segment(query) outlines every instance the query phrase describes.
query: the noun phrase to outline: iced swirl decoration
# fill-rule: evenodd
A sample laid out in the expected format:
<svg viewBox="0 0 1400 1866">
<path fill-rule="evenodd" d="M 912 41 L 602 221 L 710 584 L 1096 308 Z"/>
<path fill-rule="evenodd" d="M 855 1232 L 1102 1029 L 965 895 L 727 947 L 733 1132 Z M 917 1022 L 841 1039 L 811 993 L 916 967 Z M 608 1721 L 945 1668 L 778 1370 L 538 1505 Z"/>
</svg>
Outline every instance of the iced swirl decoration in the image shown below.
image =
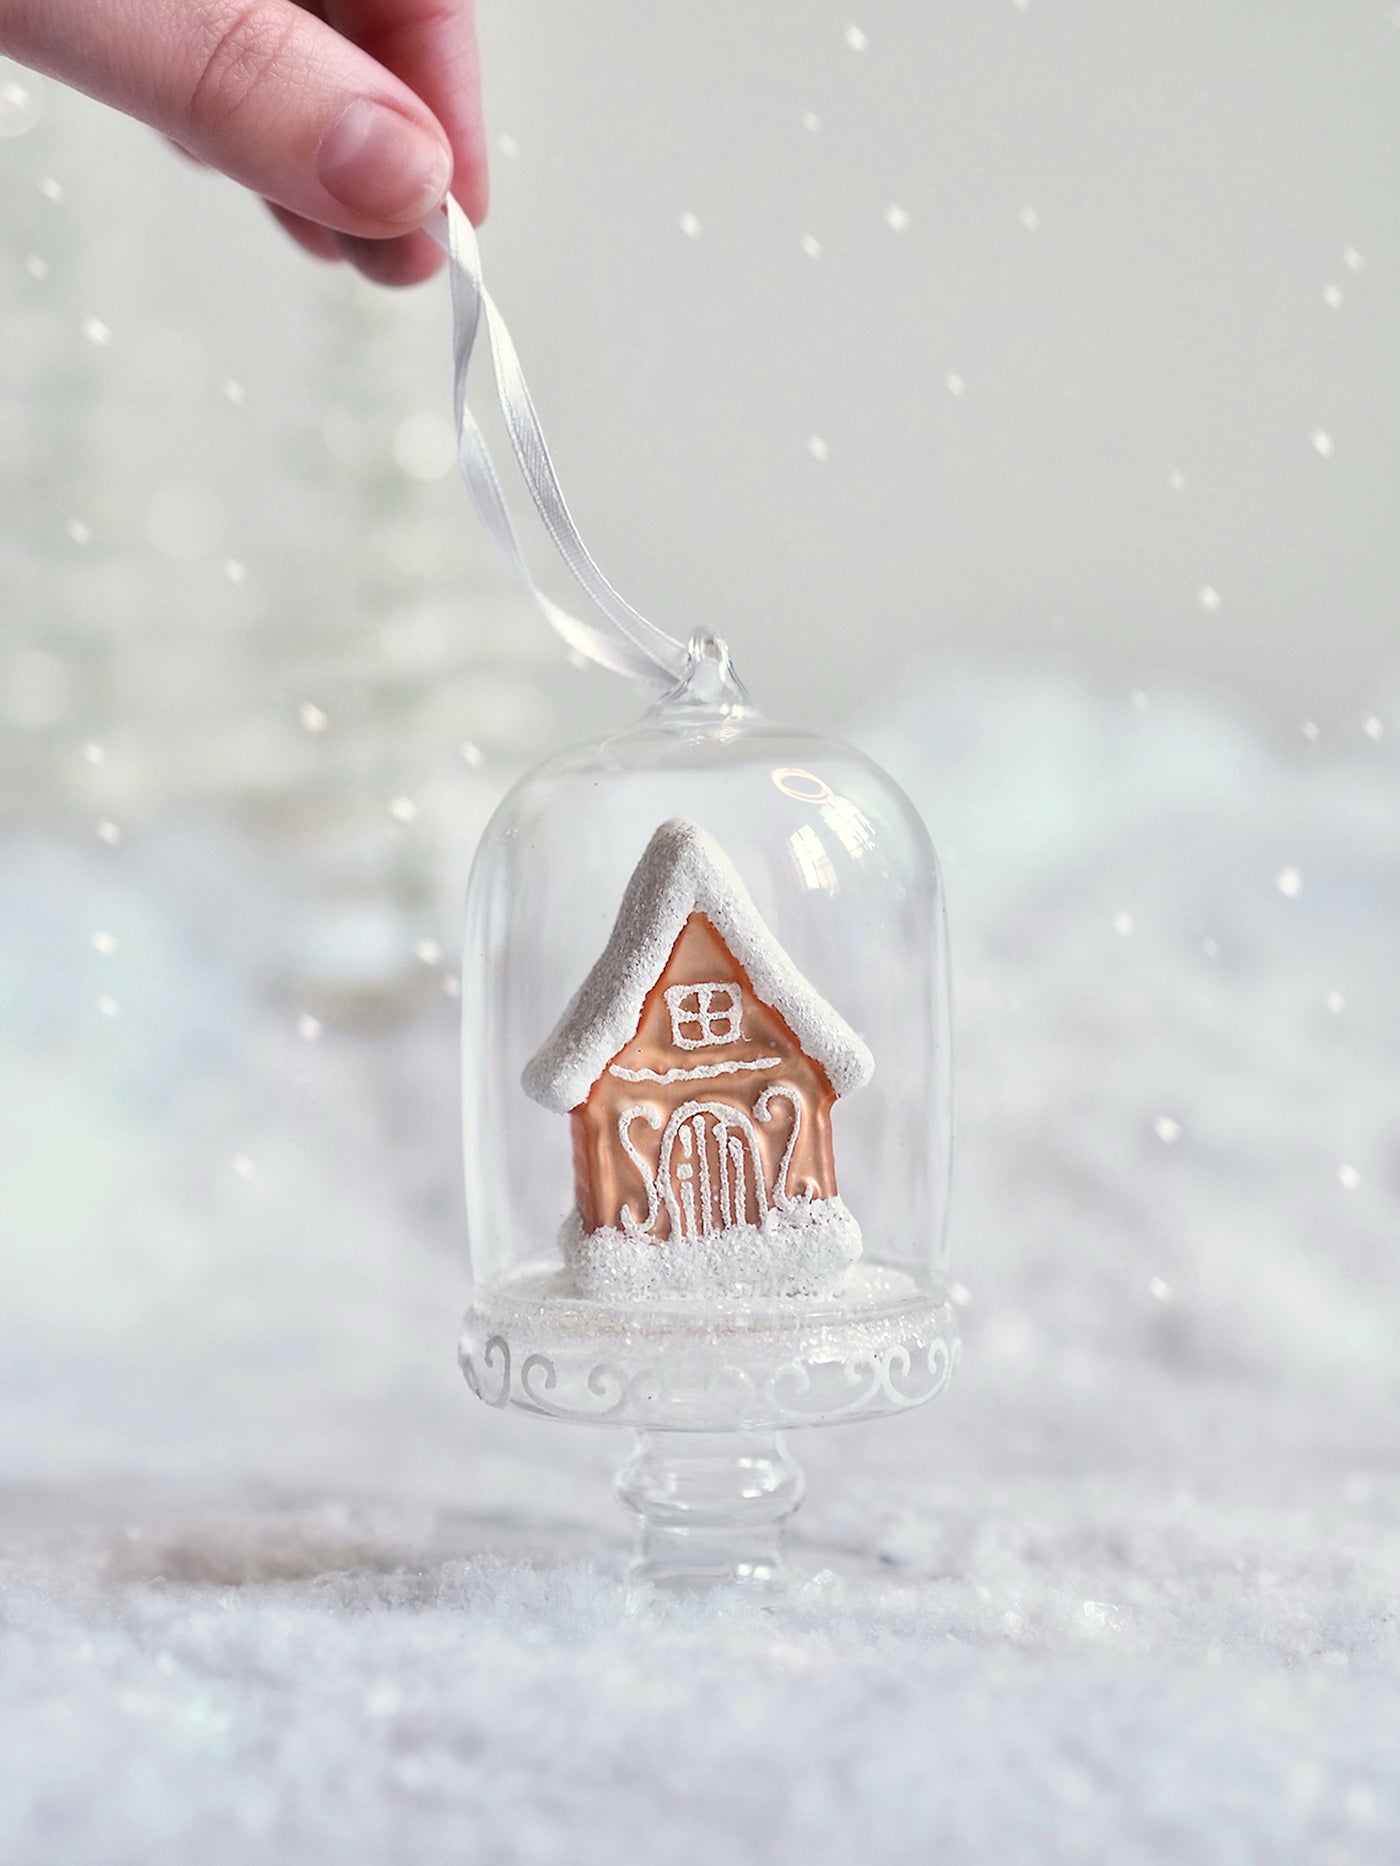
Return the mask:
<svg viewBox="0 0 1400 1866">
<path fill-rule="evenodd" d="M 458 1355 L 467 1383 L 476 1396 L 495 1408 L 511 1407 L 558 1419 L 645 1427 L 703 1418 L 705 1428 L 819 1425 L 901 1411 L 925 1403 L 948 1385 L 960 1351 L 956 1334 L 950 1326 L 925 1339 L 906 1341 L 876 1351 L 856 1352 L 839 1361 L 796 1353 L 758 1370 L 730 1364 L 676 1371 L 661 1361 L 645 1361 L 626 1371 L 615 1360 L 571 1361 L 562 1375 L 556 1358 L 537 1349 L 517 1356 L 505 1335 L 493 1334 L 478 1347 L 465 1340 Z"/>
</svg>

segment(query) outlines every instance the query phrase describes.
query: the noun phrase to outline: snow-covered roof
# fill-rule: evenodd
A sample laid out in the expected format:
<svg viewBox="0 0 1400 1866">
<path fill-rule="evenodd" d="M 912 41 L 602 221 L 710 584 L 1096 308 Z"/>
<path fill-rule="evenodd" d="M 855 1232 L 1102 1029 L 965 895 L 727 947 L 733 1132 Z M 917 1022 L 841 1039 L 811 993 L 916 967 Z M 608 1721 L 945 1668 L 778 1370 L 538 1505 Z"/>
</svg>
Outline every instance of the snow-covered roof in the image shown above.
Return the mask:
<svg viewBox="0 0 1400 1866">
<path fill-rule="evenodd" d="M 523 1072 L 523 1084 L 530 1097 L 556 1113 L 577 1108 L 609 1062 L 637 1032 L 646 997 L 656 983 L 689 916 L 697 911 L 708 918 L 747 974 L 758 997 L 781 1014 L 796 1035 L 805 1053 L 822 1066 L 838 1096 L 863 1086 L 874 1070 L 868 1046 L 802 976 L 761 918 L 743 882 L 717 842 L 694 822 L 674 818 L 656 830 L 629 882 L 607 946 L 567 1008 L 551 1036 Z"/>
</svg>

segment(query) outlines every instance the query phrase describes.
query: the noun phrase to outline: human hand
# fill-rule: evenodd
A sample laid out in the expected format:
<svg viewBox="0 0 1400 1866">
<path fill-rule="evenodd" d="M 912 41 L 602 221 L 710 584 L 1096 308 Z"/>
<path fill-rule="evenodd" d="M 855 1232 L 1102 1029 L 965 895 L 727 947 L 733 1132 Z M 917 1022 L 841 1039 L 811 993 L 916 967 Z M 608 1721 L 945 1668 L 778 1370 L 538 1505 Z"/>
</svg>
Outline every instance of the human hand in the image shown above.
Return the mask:
<svg viewBox="0 0 1400 1866">
<path fill-rule="evenodd" d="M 471 0 L 152 0 L 0 0 L 0 51 L 160 129 L 184 151 L 264 195 L 275 216 L 307 250 L 324 259 L 347 257 L 380 283 L 409 284 L 430 276 L 442 260 L 438 247 L 417 228 L 450 189 L 475 222 L 486 212 L 487 170 Z"/>
</svg>

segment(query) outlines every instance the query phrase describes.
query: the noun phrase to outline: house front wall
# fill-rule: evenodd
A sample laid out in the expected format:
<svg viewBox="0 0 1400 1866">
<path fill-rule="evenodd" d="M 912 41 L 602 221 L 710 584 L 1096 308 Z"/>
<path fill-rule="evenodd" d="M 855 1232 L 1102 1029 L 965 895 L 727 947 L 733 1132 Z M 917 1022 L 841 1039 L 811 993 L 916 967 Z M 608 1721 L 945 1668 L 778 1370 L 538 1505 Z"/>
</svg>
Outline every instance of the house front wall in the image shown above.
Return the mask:
<svg viewBox="0 0 1400 1866">
<path fill-rule="evenodd" d="M 682 1218 L 682 1228 L 705 1228 L 704 1213 L 731 1212 L 735 1221 L 755 1222 L 773 1190 L 830 1198 L 837 1194 L 829 1123 L 834 1094 L 822 1068 L 804 1054 L 794 1033 L 778 1012 L 757 998 L 747 975 L 709 920 L 697 912 L 689 917 L 642 1009 L 637 1032 L 609 1063 L 572 1117 L 578 1208 L 587 1230 L 624 1225 L 624 1208 L 658 1240 L 672 1235 L 666 1188 L 672 1189 L 671 1209 L 680 1211 L 679 1196 L 700 1198 L 699 1217 Z M 753 1184 L 761 1176 L 764 1195 Z"/>
</svg>

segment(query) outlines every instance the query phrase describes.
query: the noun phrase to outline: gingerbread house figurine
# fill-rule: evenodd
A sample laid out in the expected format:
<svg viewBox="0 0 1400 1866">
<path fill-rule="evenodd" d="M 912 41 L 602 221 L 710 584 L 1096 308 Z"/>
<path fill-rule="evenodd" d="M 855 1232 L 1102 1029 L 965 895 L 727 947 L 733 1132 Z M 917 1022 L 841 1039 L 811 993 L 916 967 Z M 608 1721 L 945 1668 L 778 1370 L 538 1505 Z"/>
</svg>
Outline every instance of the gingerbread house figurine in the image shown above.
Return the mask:
<svg viewBox="0 0 1400 1866">
<path fill-rule="evenodd" d="M 738 874 L 714 839 L 692 822 L 674 819 L 658 828 L 631 878 L 609 942 L 551 1036 L 523 1073 L 526 1092 L 545 1108 L 571 1116 L 577 1206 L 563 1227 L 564 1257 L 582 1294 L 618 1302 L 673 1297 L 830 1297 L 862 1249 L 859 1227 L 838 1196 L 831 1135 L 832 1104 L 867 1081 L 874 1065 L 865 1043 L 803 978 L 761 918 Z"/>
</svg>

